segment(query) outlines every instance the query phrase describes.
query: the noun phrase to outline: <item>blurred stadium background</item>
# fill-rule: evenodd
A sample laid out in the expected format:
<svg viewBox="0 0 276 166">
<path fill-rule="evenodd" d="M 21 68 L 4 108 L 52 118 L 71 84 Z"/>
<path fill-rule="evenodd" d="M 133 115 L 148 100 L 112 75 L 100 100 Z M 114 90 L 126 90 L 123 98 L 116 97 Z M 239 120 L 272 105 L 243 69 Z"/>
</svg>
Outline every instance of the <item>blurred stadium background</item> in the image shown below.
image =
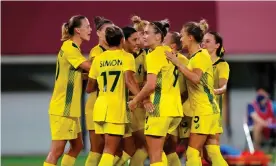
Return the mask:
<svg viewBox="0 0 276 166">
<path fill-rule="evenodd" d="M 242 150 L 247 147 L 245 135 L 242 127 L 246 113 L 247 104 L 255 98 L 255 87 L 264 86 L 268 87 L 272 99 L 276 99 L 276 59 L 275 34 L 276 24 L 275 20 L 276 12 L 276 2 L 198 2 L 164 2 L 103 2 L 23 2 L 15 2 L 1 1 L 1 73 L 2 77 L 1 124 L 1 154 L 3 166 L 35 166 L 42 165 L 50 146 L 50 136 L 48 118 L 48 106 L 54 83 L 56 56 L 61 45 L 60 38 L 62 23 L 67 21 L 72 15 L 81 14 L 87 16 L 92 24 L 93 16 L 100 15 L 109 19 L 120 26 L 130 25 L 130 16 L 137 15 L 143 19 L 150 20 L 169 19 L 173 30 L 179 31 L 184 23 L 188 21 L 197 21 L 203 18 L 208 20 L 211 30 L 216 30 L 222 34 L 226 51 L 225 59 L 229 62 L 231 70 L 226 103 L 225 118 L 225 132 L 221 142 Z M 82 50 L 87 56 L 89 51 L 97 42 L 97 37 L 94 28 L 91 42 L 83 44 Z M 84 165 L 84 160 L 88 150 L 89 143 L 86 143 L 86 147 L 76 165 Z M 275 156 L 276 148 L 271 154 Z"/>
</svg>

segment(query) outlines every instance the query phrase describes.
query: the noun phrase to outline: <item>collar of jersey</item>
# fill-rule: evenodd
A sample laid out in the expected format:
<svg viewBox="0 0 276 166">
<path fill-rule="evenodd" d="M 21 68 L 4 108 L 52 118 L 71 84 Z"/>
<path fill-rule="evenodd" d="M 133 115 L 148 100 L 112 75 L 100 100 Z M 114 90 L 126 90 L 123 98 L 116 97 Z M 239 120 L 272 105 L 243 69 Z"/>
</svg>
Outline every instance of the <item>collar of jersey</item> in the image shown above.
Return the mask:
<svg viewBox="0 0 276 166">
<path fill-rule="evenodd" d="M 202 52 L 202 49 L 199 49 L 198 51 L 191 56 L 192 59 L 197 53 Z"/>
</svg>

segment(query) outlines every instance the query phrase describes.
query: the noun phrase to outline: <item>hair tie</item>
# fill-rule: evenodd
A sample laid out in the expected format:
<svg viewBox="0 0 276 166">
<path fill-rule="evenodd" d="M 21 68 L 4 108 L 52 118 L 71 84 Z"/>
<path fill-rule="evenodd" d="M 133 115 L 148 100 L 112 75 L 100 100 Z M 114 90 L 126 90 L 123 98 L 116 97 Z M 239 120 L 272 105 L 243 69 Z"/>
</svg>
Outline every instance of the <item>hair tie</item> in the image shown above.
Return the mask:
<svg viewBox="0 0 276 166">
<path fill-rule="evenodd" d="M 220 55 L 222 55 L 225 51 L 223 46 L 222 46 L 220 51 Z"/>
</svg>

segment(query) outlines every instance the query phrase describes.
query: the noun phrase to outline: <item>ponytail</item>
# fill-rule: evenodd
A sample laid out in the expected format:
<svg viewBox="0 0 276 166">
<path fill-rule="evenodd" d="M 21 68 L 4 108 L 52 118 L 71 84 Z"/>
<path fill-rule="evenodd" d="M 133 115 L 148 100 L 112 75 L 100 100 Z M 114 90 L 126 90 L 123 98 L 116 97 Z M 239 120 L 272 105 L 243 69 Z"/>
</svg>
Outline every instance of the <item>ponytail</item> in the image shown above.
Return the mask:
<svg viewBox="0 0 276 166">
<path fill-rule="evenodd" d="M 71 38 L 72 37 L 69 33 L 69 23 L 67 22 L 68 23 L 64 23 L 62 26 L 62 36 L 61 34 L 62 38 L 61 36 L 61 41 L 65 41 Z"/>
</svg>

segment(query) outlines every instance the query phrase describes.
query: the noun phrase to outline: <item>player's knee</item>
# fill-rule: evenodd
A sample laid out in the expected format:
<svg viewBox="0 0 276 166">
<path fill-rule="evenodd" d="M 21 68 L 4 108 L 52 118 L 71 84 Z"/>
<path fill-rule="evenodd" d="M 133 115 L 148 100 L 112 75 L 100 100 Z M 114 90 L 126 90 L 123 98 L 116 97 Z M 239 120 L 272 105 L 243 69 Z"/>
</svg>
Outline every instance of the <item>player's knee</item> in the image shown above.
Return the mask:
<svg viewBox="0 0 276 166">
<path fill-rule="evenodd" d="M 49 155 L 53 158 L 57 159 L 62 156 L 63 152 L 64 152 L 64 148 L 62 147 L 56 147 L 52 148 L 52 149 Z"/>
</svg>

